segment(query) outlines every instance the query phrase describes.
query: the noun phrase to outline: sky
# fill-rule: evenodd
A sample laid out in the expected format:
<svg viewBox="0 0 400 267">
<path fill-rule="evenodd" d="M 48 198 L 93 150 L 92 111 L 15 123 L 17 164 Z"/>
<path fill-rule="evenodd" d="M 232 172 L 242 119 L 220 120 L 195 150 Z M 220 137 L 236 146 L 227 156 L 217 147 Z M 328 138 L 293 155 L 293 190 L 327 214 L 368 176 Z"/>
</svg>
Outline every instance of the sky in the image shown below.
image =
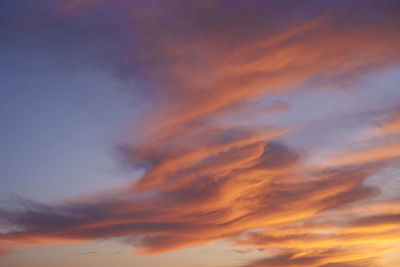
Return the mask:
<svg viewBox="0 0 400 267">
<path fill-rule="evenodd" d="M 400 267 L 400 3 L 396 0 L 288 0 L 282 1 L 242 0 L 2 0 L 0 7 L 0 267 L 43 266 L 242 267 Z"/>
</svg>

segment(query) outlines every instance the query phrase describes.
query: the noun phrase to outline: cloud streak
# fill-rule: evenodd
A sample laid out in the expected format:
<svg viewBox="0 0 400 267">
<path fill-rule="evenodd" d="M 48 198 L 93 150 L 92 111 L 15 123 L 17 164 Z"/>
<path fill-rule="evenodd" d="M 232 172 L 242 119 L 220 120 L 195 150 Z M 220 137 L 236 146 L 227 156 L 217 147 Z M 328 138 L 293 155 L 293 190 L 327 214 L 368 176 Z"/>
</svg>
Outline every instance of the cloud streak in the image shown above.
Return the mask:
<svg viewBox="0 0 400 267">
<path fill-rule="evenodd" d="M 128 165 L 144 170 L 142 178 L 114 191 L 56 204 L 41 204 L 22 199 L 17 201 L 17 208 L 0 208 L 0 254 L 16 247 L 67 242 L 79 242 L 105 238 L 116 239 L 134 246 L 138 253 L 159 253 L 204 244 L 214 240 L 229 239 L 238 245 L 262 248 L 269 256 L 244 265 L 249 267 L 274 266 L 346 267 L 373 266 L 400 244 L 400 215 L 398 211 L 381 214 L 358 213 L 351 217 L 348 211 L 367 201 L 397 207 L 398 201 L 381 200 L 379 186 L 366 183 L 367 179 L 392 166 L 400 156 L 398 114 L 391 109 L 391 118 L 380 118 L 381 126 L 361 133 L 358 142 L 370 141 L 360 149 L 346 148 L 327 158 L 323 165 L 317 167 L 306 164 L 311 150 L 302 150 L 288 144 L 283 140 L 295 132 L 295 126 L 279 127 L 270 125 L 246 124 L 255 116 L 274 116 L 292 111 L 291 105 L 281 100 L 265 106 L 262 100 L 272 99 L 277 95 L 300 91 L 305 84 L 335 84 L 336 90 L 344 90 L 367 75 L 375 74 L 398 65 L 400 57 L 399 6 L 395 1 L 370 2 L 354 1 L 345 2 L 295 1 L 280 3 L 261 1 L 85 1 L 46 1 L 44 12 L 26 4 L 23 12 L 6 20 L 14 31 L 23 30 L 26 37 L 41 36 L 30 41 L 31 46 L 43 43 L 57 53 L 71 49 L 67 54 L 92 66 L 108 69 L 120 79 L 134 81 L 138 78 L 143 86 L 139 90 L 148 97 L 152 107 L 135 126 L 135 134 L 122 140 L 119 149 Z M 11 32 L 1 32 L 5 36 L 14 36 Z"/>
</svg>

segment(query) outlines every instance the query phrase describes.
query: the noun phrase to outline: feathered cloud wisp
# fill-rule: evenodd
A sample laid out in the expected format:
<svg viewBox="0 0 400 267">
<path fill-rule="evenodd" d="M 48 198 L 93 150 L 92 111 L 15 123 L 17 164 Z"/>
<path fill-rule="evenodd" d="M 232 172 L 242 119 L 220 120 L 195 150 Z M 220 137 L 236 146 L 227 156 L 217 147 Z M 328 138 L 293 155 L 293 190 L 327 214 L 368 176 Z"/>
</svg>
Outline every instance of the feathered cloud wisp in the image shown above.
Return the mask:
<svg viewBox="0 0 400 267">
<path fill-rule="evenodd" d="M 128 164 L 145 171 L 142 177 L 111 193 L 80 198 L 60 204 L 40 204 L 21 199 L 18 208 L 0 209 L 1 239 L 1 254 L 16 247 L 111 238 L 132 244 L 139 253 L 159 253 L 207 243 L 214 240 L 227 239 L 238 245 L 258 248 L 266 252 L 265 259 L 250 262 L 245 266 L 308 266 L 317 267 L 390 265 L 384 261 L 387 254 L 399 248 L 399 198 L 387 198 L 380 187 L 366 181 L 399 163 L 400 154 L 397 106 L 389 106 L 369 112 L 367 126 L 360 130 L 353 147 L 335 148 L 335 144 L 325 142 L 308 146 L 297 141 L 296 134 L 309 128 L 299 122 L 285 125 L 269 124 L 266 118 L 293 113 L 292 104 L 281 100 L 265 104 L 281 95 L 300 94 L 308 85 L 317 95 L 326 90 L 345 90 L 367 77 L 398 66 L 400 59 L 400 22 L 397 16 L 400 8 L 396 1 L 283 1 L 147 1 L 121 0 L 86 1 L 70 0 L 66 1 L 43 1 L 44 8 L 26 3 L 18 14 L 7 19 L 9 28 L 37 38 L 31 45 L 44 44 L 56 53 L 63 51 L 88 65 L 109 70 L 117 77 L 124 80 L 140 80 L 140 91 L 149 99 L 150 107 L 140 121 L 135 122 L 135 131 L 120 142 L 119 149 Z M 315 146 L 332 148 L 335 152 L 325 157 L 319 165 L 309 164 L 309 156 L 316 151 Z M 318 113 L 321 107 L 315 102 L 312 111 Z M 5 31 L 4 36 L 11 38 L 13 31 Z M 318 136 L 317 127 L 309 127 Z M 362 210 L 363 205 L 369 205 L 370 209 Z"/>
</svg>

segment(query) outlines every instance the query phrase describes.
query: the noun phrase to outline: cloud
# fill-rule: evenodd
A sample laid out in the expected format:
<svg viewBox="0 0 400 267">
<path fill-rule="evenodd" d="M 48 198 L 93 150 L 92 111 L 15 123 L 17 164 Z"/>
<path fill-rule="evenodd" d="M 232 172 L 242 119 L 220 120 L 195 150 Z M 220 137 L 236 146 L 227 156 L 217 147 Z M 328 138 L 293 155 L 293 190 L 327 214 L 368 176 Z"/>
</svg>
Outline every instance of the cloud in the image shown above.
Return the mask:
<svg viewBox="0 0 400 267">
<path fill-rule="evenodd" d="M 24 35 L 32 37 L 25 45 L 43 46 L 64 56 L 59 60 L 66 61 L 70 58 L 104 67 L 110 66 L 118 77 L 125 79 L 140 79 L 147 92 L 153 91 L 154 108 L 149 117 L 148 127 L 156 131 L 168 131 L 168 127 L 183 127 L 187 123 L 204 119 L 246 100 L 294 87 L 314 77 L 323 75 L 327 81 L 332 77 L 338 80 L 345 76 L 356 76 L 364 72 L 358 70 L 366 67 L 381 70 L 383 66 L 391 66 L 397 61 L 399 54 L 398 22 L 393 14 L 398 6 L 393 3 L 368 5 L 355 1 L 347 5 L 318 4 L 304 1 L 293 3 L 265 3 L 261 1 L 231 2 L 217 1 L 205 6 L 198 3 L 183 4 L 187 1 L 173 1 L 166 3 L 162 1 L 118 1 L 56 1 L 48 4 L 44 12 L 35 7 L 29 8 L 14 18 L 10 28 L 25 31 Z M 355 20 L 352 15 L 357 12 L 361 14 Z M 313 3 L 315 11 L 307 11 Z M 382 18 L 387 24 L 376 23 Z M 370 14 L 376 14 L 369 20 Z"/>
<path fill-rule="evenodd" d="M 385 112 L 381 113 L 375 119 L 378 123 L 372 127 L 365 130 L 361 133 L 359 137 L 361 140 L 375 138 L 391 137 L 400 134 L 400 107 L 395 107 L 390 109 Z"/>
<path fill-rule="evenodd" d="M 166 251 L 208 242 L 216 239 L 232 237 L 252 229 L 266 227 L 271 225 L 294 222 L 314 216 L 326 210 L 343 206 L 371 195 L 375 191 L 361 183 L 377 169 L 375 167 L 352 170 L 330 171 L 317 174 L 309 180 L 291 175 L 298 157 L 294 151 L 275 141 L 264 145 L 247 145 L 243 148 L 250 151 L 246 153 L 240 149 L 240 165 L 235 156 L 229 157 L 225 153 L 235 153 L 236 147 L 219 154 L 205 174 L 196 174 L 197 166 L 193 165 L 194 174 L 188 169 L 183 170 L 181 174 L 173 174 L 164 178 L 166 183 L 156 186 L 157 190 L 152 193 L 135 193 L 127 192 L 108 198 L 97 197 L 88 202 L 78 200 L 64 205 L 43 205 L 30 202 L 25 202 L 25 208 L 18 211 L 1 210 L 1 220 L 18 227 L 2 235 L 3 239 L 37 244 L 42 242 L 59 241 L 73 242 L 101 238 L 120 238 L 134 244 L 141 251 L 150 253 Z M 219 157 L 224 160 L 222 166 L 216 163 Z M 167 182 L 172 180 L 172 186 Z"/>
<path fill-rule="evenodd" d="M 374 254 L 364 257 L 367 259 L 357 260 L 344 260 L 344 261 L 336 256 L 343 254 L 343 251 L 337 250 L 328 250 L 312 255 L 306 255 L 298 256 L 294 254 L 289 253 L 255 261 L 249 265 L 246 266 L 251 267 L 267 267 L 290 266 L 296 267 L 305 266 L 332 267 L 353 267 L 370 266 L 368 267 L 376 266 L 374 262 L 374 258 L 373 256 L 376 252 Z M 333 262 L 326 263 L 324 262 L 331 260 Z M 346 250 L 345 254 L 349 254 Z"/>
<path fill-rule="evenodd" d="M 324 166 L 316 168 L 305 165 L 306 155 L 283 141 L 290 129 L 223 123 L 237 120 L 239 112 L 273 112 L 290 111 L 290 105 L 282 101 L 270 106 L 251 107 L 258 99 L 296 90 L 300 86 L 316 80 L 335 83 L 340 80 L 354 82 L 364 75 L 380 71 L 398 64 L 400 54 L 399 21 L 396 16 L 399 6 L 394 1 L 365 3 L 361 0 L 335 4 L 316 1 L 272 2 L 260 1 L 136 1 L 83 1 L 46 1 L 43 10 L 35 6 L 27 6 L 13 17 L 5 17 L 11 30 L 2 32 L 8 42 L 20 44 L 25 37 L 31 47 L 40 46 L 62 56 L 56 59 L 64 65 L 69 57 L 89 65 L 111 70 L 119 79 L 141 82 L 140 89 L 148 98 L 152 105 L 137 126 L 136 134 L 119 146 L 126 163 L 145 171 L 142 177 L 115 191 L 56 204 L 41 204 L 24 200 L 19 202 L 19 208 L 0 209 L 1 239 L 8 249 L 20 246 L 61 242 L 77 242 L 107 238 L 117 239 L 134 246 L 139 253 L 158 253 L 202 244 L 219 239 L 233 239 L 237 244 L 266 249 L 270 256 L 252 263 L 247 266 L 304 266 L 321 267 L 373 265 L 399 242 L 398 213 L 375 215 L 358 214 L 357 218 L 350 218 L 343 210 L 379 196 L 379 188 L 365 183 L 367 179 L 385 169 L 400 153 L 398 141 L 374 143 L 359 150 L 347 148 L 327 160 Z"/>
</svg>

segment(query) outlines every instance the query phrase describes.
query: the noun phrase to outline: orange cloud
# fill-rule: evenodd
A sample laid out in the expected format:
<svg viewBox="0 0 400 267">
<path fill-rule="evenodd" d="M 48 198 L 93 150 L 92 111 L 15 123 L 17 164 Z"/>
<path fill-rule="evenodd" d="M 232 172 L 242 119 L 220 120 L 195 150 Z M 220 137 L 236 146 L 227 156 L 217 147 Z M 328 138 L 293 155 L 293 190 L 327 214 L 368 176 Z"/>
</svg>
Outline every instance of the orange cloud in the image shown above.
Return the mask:
<svg viewBox="0 0 400 267">
<path fill-rule="evenodd" d="M 79 10 L 74 16 L 96 13 L 97 8 L 116 8 L 123 17 L 121 24 L 130 30 L 124 34 L 133 36 L 114 67 L 121 76 L 136 75 L 135 69 L 148 80 L 150 94 L 154 94 L 154 104 L 141 122 L 137 139 L 122 146 L 122 151 L 128 163 L 146 171 L 137 183 L 131 183 L 117 193 L 76 200 L 56 205 L 44 205 L 28 202 L 19 210 L 0 210 L 0 222 L 6 230 L 0 236 L 7 248 L 16 242 L 31 245 L 36 243 L 75 242 L 104 238 L 116 238 L 133 245 L 141 253 L 158 253 L 202 244 L 219 239 L 233 239 L 239 244 L 266 249 L 271 256 L 251 263 L 247 266 L 280 266 L 341 267 L 371 266 L 399 244 L 399 213 L 376 215 L 360 214 L 354 219 L 344 212 L 345 208 L 378 195 L 379 189 L 365 184 L 366 179 L 381 171 L 400 155 L 400 142 L 374 144 L 361 151 L 347 149 L 329 159 L 319 170 L 305 166 L 303 154 L 281 141 L 288 130 L 266 127 L 223 125 L 224 120 L 235 120 L 237 113 L 247 109 L 255 99 L 292 90 L 318 76 L 331 80 L 357 78 L 362 75 L 398 64 L 400 54 L 399 19 L 393 19 L 387 7 L 377 13 L 386 23 L 369 21 L 369 15 L 374 9 L 363 10 L 359 5 L 347 5 L 344 11 L 329 5 L 315 15 L 299 13 L 298 17 L 281 19 L 296 8 L 258 2 L 254 5 L 242 3 L 220 5 L 224 0 L 208 4 L 179 6 L 184 2 L 146 4 L 142 1 L 104 1 L 74 1 L 65 2 L 60 8 Z M 360 20 L 353 21 L 354 10 L 365 12 Z M 391 133 L 395 127 L 391 123 L 385 131 Z M 290 110 L 285 104 L 283 110 Z"/>
<path fill-rule="evenodd" d="M 383 114 L 383 115 L 378 126 L 373 127 L 366 130 L 361 133 L 360 138 L 361 140 L 373 138 L 377 138 L 388 137 L 400 134 L 400 112 L 398 108 L 388 113 Z M 384 122 L 381 122 L 382 118 Z"/>
</svg>

